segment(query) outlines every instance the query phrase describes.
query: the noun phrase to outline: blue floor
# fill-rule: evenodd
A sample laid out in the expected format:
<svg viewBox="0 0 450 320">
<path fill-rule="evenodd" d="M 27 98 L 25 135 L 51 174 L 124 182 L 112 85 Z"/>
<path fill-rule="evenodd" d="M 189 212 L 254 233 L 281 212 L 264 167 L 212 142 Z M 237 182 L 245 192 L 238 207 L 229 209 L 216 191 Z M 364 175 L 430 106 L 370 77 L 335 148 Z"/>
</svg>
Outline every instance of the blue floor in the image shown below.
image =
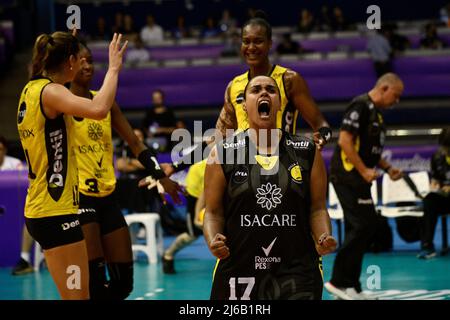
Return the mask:
<svg viewBox="0 0 450 320">
<path fill-rule="evenodd" d="M 364 290 L 371 289 L 369 293 L 375 295 L 382 299 L 443 299 L 450 300 L 450 255 L 445 256 L 426 261 L 417 259 L 415 255 L 418 243 L 410 244 L 405 244 L 402 249 L 391 253 L 369 254 L 365 256 L 361 282 Z M 202 237 L 188 247 L 178 253 L 175 266 L 178 274 L 172 275 L 163 274 L 160 262 L 154 265 L 147 264 L 144 258 L 135 263 L 134 291 L 128 299 L 135 300 L 182 300 L 186 299 L 205 300 L 209 298 L 213 270 L 215 263 L 207 248 Z M 58 299 L 57 291 L 47 270 L 43 269 L 38 273 L 20 276 L 10 276 L 11 268 L 0 268 L 0 300 L 11 299 L 19 300 L 30 299 Z M 324 256 L 324 277 L 325 281 L 329 280 L 335 255 Z M 374 281 L 374 270 L 379 272 L 379 282 Z M 165 237 L 166 248 L 174 237 Z M 326 300 L 332 299 L 325 290 L 322 298 Z"/>
</svg>

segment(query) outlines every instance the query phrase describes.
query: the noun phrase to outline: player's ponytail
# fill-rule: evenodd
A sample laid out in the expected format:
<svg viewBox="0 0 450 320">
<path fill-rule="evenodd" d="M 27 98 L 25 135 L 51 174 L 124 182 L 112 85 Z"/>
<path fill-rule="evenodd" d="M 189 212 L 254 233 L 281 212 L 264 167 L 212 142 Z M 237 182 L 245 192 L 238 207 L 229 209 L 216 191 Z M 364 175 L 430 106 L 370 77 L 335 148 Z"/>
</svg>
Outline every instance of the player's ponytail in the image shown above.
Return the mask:
<svg viewBox="0 0 450 320">
<path fill-rule="evenodd" d="M 33 53 L 31 69 L 31 78 L 35 77 L 41 74 L 44 68 L 45 62 L 47 59 L 49 50 L 47 48 L 50 44 L 51 36 L 47 34 L 43 34 L 37 37 L 33 50 Z"/>
<path fill-rule="evenodd" d="M 58 69 L 62 64 L 68 60 L 71 55 L 77 56 L 80 48 L 78 39 L 70 33 L 66 32 L 56 32 L 51 35 L 45 34 L 38 36 L 34 45 L 31 66 L 31 78 L 42 75 L 46 71 L 53 71 Z"/>
</svg>

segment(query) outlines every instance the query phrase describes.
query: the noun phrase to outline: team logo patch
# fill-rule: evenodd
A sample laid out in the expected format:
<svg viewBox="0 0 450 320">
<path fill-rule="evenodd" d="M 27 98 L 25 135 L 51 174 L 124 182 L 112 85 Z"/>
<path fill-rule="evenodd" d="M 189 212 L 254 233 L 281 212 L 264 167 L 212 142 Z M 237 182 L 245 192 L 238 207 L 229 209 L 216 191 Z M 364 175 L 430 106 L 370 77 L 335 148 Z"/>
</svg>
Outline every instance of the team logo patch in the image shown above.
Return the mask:
<svg viewBox="0 0 450 320">
<path fill-rule="evenodd" d="M 20 106 L 19 108 L 18 117 L 18 124 L 22 123 L 26 113 L 26 103 L 23 101 Z"/>
<path fill-rule="evenodd" d="M 90 123 L 88 126 L 88 134 L 89 138 L 95 141 L 96 141 L 102 138 L 103 134 L 103 131 L 102 126 L 97 123 Z"/>
<path fill-rule="evenodd" d="M 231 148 L 236 149 L 241 148 L 246 146 L 246 142 L 243 138 L 242 140 L 238 140 L 237 142 L 233 143 L 229 143 L 225 142 L 223 145 L 224 148 L 226 149 Z"/>
<path fill-rule="evenodd" d="M 233 177 L 233 182 L 240 184 L 241 184 L 247 181 L 248 179 L 249 173 L 247 168 L 245 167 L 241 168 L 239 168 L 234 172 Z"/>
<path fill-rule="evenodd" d="M 356 111 L 352 111 L 354 112 L 351 112 L 350 116 L 349 116 L 351 120 L 355 121 L 359 119 L 359 113 Z"/>
<path fill-rule="evenodd" d="M 302 180 L 302 175 L 300 166 L 298 164 L 291 166 L 289 169 L 290 174 L 293 181 L 298 183 L 302 183 L 303 179 Z"/>
<path fill-rule="evenodd" d="M 257 189 L 257 193 L 256 195 L 257 199 L 257 203 L 262 206 L 261 207 L 266 209 L 269 210 L 273 209 L 277 207 L 277 205 L 281 203 L 282 194 L 281 193 L 281 188 L 280 188 L 275 184 L 269 182 L 267 183 L 262 185 L 258 188 Z"/>
<path fill-rule="evenodd" d="M 310 143 L 309 141 L 295 141 L 288 139 L 286 139 L 286 144 L 287 146 L 291 146 L 295 148 L 296 149 L 307 149 L 309 147 Z"/>
<path fill-rule="evenodd" d="M 64 191 L 68 166 L 67 154 L 68 156 L 67 145 L 67 134 L 63 117 L 59 117 L 51 121 L 47 121 L 45 125 L 45 142 L 47 154 L 48 166 L 46 176 L 48 193 L 55 202 L 59 201 Z"/>
</svg>

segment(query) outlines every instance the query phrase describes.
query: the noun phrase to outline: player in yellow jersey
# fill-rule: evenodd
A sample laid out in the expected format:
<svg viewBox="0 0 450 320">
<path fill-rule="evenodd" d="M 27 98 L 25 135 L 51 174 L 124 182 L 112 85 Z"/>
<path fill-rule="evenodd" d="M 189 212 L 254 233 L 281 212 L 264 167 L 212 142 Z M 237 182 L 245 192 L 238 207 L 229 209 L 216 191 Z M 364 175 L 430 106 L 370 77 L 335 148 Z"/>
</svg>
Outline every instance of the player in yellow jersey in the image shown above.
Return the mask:
<svg viewBox="0 0 450 320">
<path fill-rule="evenodd" d="M 266 75 L 275 79 L 280 90 L 281 100 L 281 108 L 277 115 L 277 127 L 291 133 L 295 133 L 298 111 L 309 124 L 314 131 L 314 140 L 319 149 L 331 139 L 331 131 L 327 122 L 316 105 L 310 93 L 306 82 L 301 75 L 290 69 L 273 64 L 269 60 L 269 54 L 272 44 L 272 29 L 261 12 L 255 17 L 243 24 L 242 33 L 241 53 L 249 67 L 247 72 L 234 78 L 228 85 L 225 92 L 224 103 L 216 127 L 225 137 L 227 129 L 239 129 L 244 130 L 249 127 L 247 113 L 243 108 L 243 94 L 246 86 L 250 79 L 260 75 Z"/>
<path fill-rule="evenodd" d="M 148 162 L 158 165 L 155 155 L 138 139 L 118 105 L 114 102 L 111 110 L 104 119 L 100 120 L 72 117 L 73 125 L 76 131 L 74 138 L 76 155 L 78 166 L 79 188 L 80 193 L 79 216 L 87 247 L 89 262 L 89 282 L 91 299 L 124 299 L 131 293 L 133 286 L 133 259 L 130 236 L 127 224 L 121 212 L 115 192 L 116 181 L 113 163 L 113 149 L 111 128 L 115 129 L 128 144 L 143 166 L 150 170 Z M 86 62 L 71 82 L 70 89 L 73 94 L 90 99 L 94 98 L 97 93 L 89 90 L 94 72 L 92 53 L 83 43 L 79 54 Z M 152 170 L 151 175 L 161 183 L 165 190 L 170 192 L 175 201 L 179 201 L 177 194 L 178 185 L 165 176 L 161 170 Z M 142 158 L 141 153 L 147 153 L 150 159 Z M 107 282 L 105 264 L 108 270 L 109 280 Z"/>
<path fill-rule="evenodd" d="M 76 161 L 74 153 L 72 115 L 97 119 L 103 118 L 109 111 L 114 101 L 117 87 L 118 75 L 122 65 L 122 59 L 127 43 L 121 45 L 121 35 L 115 34 L 109 46 L 109 66 L 102 86 L 95 98 L 91 100 L 73 95 L 63 84 L 72 81 L 82 65 L 87 62 L 79 56 L 79 40 L 73 35 L 66 32 L 56 32 L 52 34 L 41 34 L 34 44 L 31 68 L 31 78 L 22 91 L 19 102 L 17 118 L 19 134 L 29 168 L 29 185 L 25 208 L 25 223 L 31 235 L 41 246 L 50 272 L 62 299 L 89 299 L 89 285 L 88 262 L 86 246 L 78 218 L 78 181 Z"/>
<path fill-rule="evenodd" d="M 186 184 L 187 216 L 186 218 L 188 231 L 178 235 L 166 251 L 164 252 L 162 260 L 163 264 L 163 272 L 167 274 L 172 274 L 176 273 L 174 266 L 174 257 L 176 253 L 196 240 L 199 236 L 203 234 L 202 227 L 202 220 L 201 211 L 205 208 L 204 189 L 204 176 L 207 158 L 190 166 L 186 178 Z"/>
</svg>

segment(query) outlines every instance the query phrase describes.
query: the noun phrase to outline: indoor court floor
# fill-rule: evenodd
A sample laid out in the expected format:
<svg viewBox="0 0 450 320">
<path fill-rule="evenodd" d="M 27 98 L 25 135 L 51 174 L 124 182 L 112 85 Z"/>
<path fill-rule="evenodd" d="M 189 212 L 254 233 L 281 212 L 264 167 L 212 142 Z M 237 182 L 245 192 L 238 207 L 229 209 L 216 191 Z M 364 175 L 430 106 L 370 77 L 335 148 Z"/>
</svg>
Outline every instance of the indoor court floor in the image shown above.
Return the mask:
<svg viewBox="0 0 450 320">
<path fill-rule="evenodd" d="M 363 289 L 380 299 L 395 300 L 450 300 L 450 255 L 442 256 L 428 260 L 420 260 L 416 258 L 418 243 L 407 244 L 397 237 L 394 232 L 395 251 L 384 253 L 369 253 L 365 255 L 361 281 Z M 196 242 L 178 253 L 175 264 L 177 275 L 165 275 L 162 271 L 161 261 L 156 264 L 147 264 L 145 257 L 138 256 L 139 260 L 135 264 L 134 289 L 128 300 L 208 300 L 215 261 L 208 250 L 203 238 L 199 238 Z M 0 300 L 46 300 L 59 299 L 57 292 L 50 275 L 44 267 L 40 272 L 21 276 L 10 276 L 11 268 L 0 268 Z M 330 279 L 335 254 L 324 257 L 324 281 Z M 323 300 L 334 299 L 324 289 Z M 166 248 L 174 237 L 165 237 L 164 241 Z M 381 276 L 377 279 L 373 278 L 375 270 Z M 437 248 L 440 248 L 440 243 L 436 242 Z M 368 291 L 368 285 L 373 287 Z"/>
</svg>

